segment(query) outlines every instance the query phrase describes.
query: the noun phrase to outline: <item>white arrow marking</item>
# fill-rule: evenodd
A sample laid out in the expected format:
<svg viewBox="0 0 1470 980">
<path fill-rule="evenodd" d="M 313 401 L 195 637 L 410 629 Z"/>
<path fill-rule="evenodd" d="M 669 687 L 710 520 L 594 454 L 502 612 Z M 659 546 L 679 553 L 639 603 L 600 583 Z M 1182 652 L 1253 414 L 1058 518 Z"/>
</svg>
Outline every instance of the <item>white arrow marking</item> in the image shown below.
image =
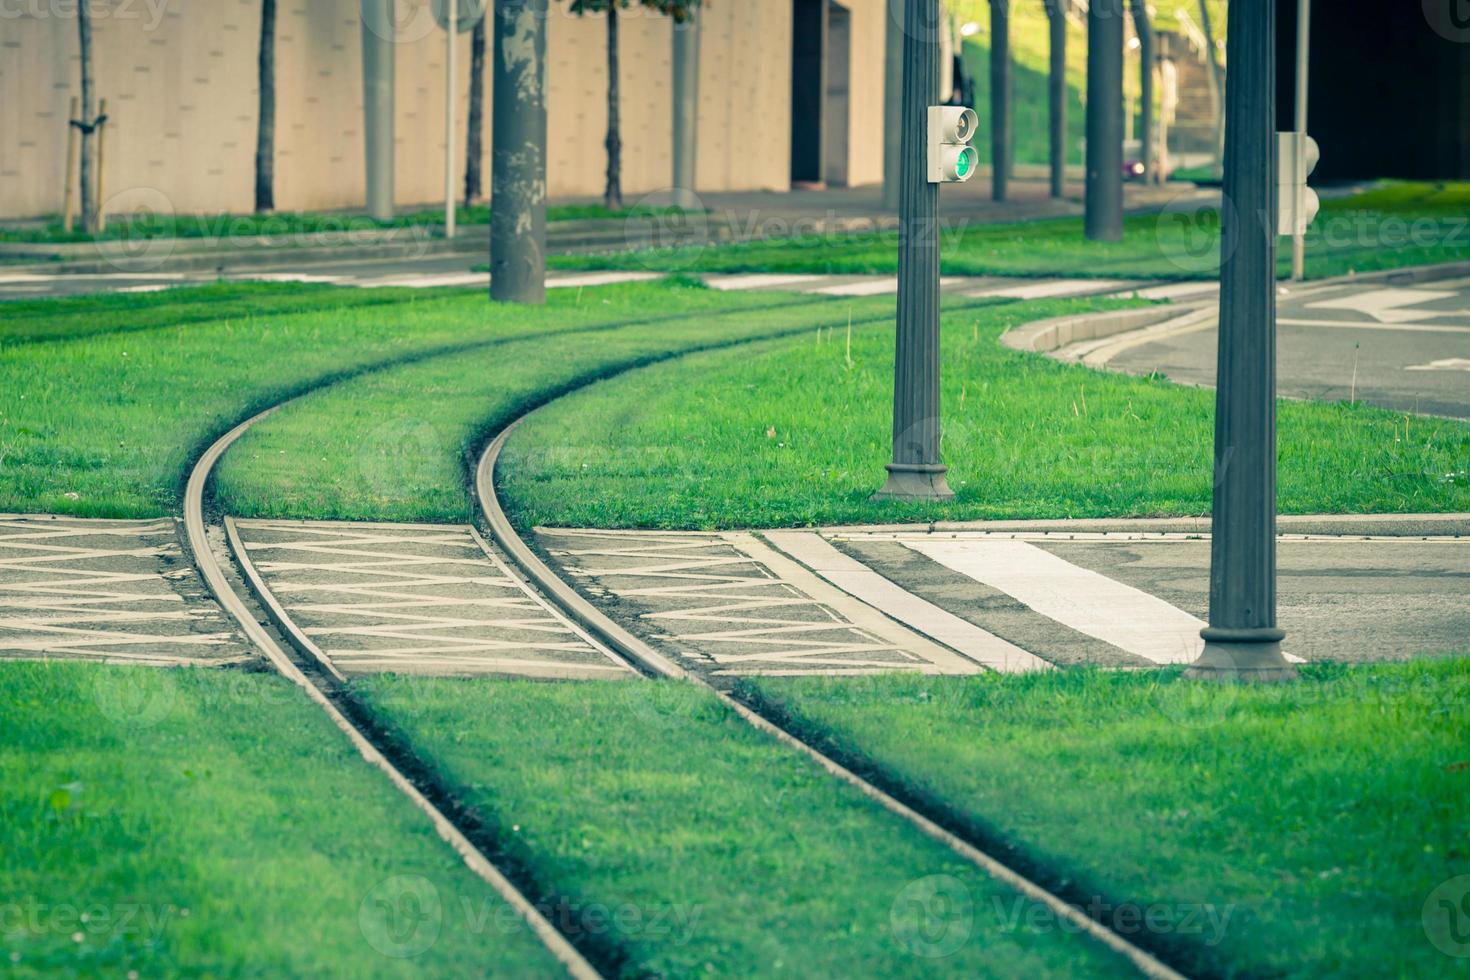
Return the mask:
<svg viewBox="0 0 1470 980">
<path fill-rule="evenodd" d="M 1329 300 L 1308 304 L 1306 308 L 1319 309 L 1343 309 L 1356 311 L 1365 314 L 1385 323 L 1396 323 L 1412 321 L 1434 316 L 1455 315 L 1450 312 L 1403 310 L 1398 308 L 1455 297 L 1456 293 L 1452 291 L 1413 289 L 1394 289 L 1390 288 L 1359 292 Z"/>
</svg>

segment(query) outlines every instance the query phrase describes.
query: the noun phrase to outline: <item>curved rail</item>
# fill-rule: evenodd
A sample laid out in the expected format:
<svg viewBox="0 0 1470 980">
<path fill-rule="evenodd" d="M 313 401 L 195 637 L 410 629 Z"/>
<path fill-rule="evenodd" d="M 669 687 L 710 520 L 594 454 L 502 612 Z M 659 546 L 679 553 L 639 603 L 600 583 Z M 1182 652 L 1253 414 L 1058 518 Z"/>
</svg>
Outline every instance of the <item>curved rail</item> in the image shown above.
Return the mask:
<svg viewBox="0 0 1470 980">
<path fill-rule="evenodd" d="M 439 807 L 435 805 L 319 687 L 304 673 L 269 632 L 258 621 L 234 589 L 210 544 L 204 513 L 204 496 L 210 475 L 224 452 L 252 426 L 295 399 L 289 399 L 240 423 L 211 445 L 197 462 L 186 484 L 184 502 L 186 542 L 209 590 L 240 627 L 251 642 L 263 652 L 275 670 L 301 688 L 349 740 L 367 762 L 382 771 L 395 787 L 431 820 L 439 836 L 452 846 L 468 867 L 510 905 L 570 975 L 578 980 L 601 980 L 601 975 Z"/>
<path fill-rule="evenodd" d="M 691 682 L 705 688 L 751 726 L 811 758 L 819 766 L 1001 882 L 1042 905 L 1130 962 L 1142 975 L 1157 980 L 1185 980 L 1184 976 L 1154 956 L 1077 908 L 851 770 L 816 747 L 671 660 L 607 616 L 563 580 L 525 542 L 506 516 L 495 491 L 494 474 L 501 453 L 511 433 L 528 416 L 523 416 L 501 431 L 487 446 L 475 469 L 475 496 L 495 542 L 532 582 L 567 615 L 647 674 Z"/>
</svg>

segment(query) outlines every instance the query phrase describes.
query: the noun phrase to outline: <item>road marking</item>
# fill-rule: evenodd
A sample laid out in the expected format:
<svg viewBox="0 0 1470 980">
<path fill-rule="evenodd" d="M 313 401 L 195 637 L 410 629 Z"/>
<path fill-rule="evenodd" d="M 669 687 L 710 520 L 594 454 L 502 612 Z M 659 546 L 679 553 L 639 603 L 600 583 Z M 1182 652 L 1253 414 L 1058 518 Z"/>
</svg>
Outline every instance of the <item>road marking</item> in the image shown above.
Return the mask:
<svg viewBox="0 0 1470 980">
<path fill-rule="evenodd" d="M 1009 540 L 931 540 L 900 538 L 903 545 L 953 570 L 1010 595 L 1038 613 L 1071 628 L 1158 664 L 1191 663 L 1204 650 L 1199 631 L 1206 623 L 1152 595 L 1076 565 L 1028 542 Z"/>
<path fill-rule="evenodd" d="M 296 642 L 340 672 L 361 674 L 388 670 L 462 675 L 505 674 L 545 678 L 626 677 L 629 670 L 583 630 L 567 621 L 507 568 L 471 527 L 450 525 L 428 528 L 417 525 L 344 525 L 226 519 L 227 533 L 248 578 Z"/>
<path fill-rule="evenodd" d="M 1278 318 L 1277 325 L 1315 327 L 1335 329 L 1355 329 L 1384 331 L 1450 333 L 1470 333 L 1470 324 L 1436 324 L 1403 322 L 1391 323 L 1368 321 L 1343 321 L 1289 318 Z"/>
<path fill-rule="evenodd" d="M 1464 358 L 1448 358 L 1430 362 L 1426 364 L 1405 367 L 1405 370 L 1414 371 L 1447 370 L 1470 371 L 1470 359 Z"/>
<path fill-rule="evenodd" d="M 782 581 L 836 612 L 855 626 L 930 664 L 942 674 L 972 674 L 981 672 L 977 664 L 927 640 L 890 619 L 871 605 L 858 600 L 809 571 L 805 567 L 773 549 L 748 532 L 728 532 L 721 535 L 724 540 L 771 571 Z"/>
<path fill-rule="evenodd" d="M 743 275 L 725 275 L 705 277 L 706 284 L 712 288 L 723 291 L 756 289 L 810 283 L 827 277 L 808 274 L 747 274 Z"/>
<path fill-rule="evenodd" d="M 1407 289 L 1385 288 L 1355 292 L 1332 299 L 1306 304 L 1307 308 L 1351 310 L 1365 314 L 1385 323 L 1398 323 L 1415 320 L 1428 316 L 1443 315 L 1429 311 L 1401 309 L 1405 307 L 1450 298 L 1458 295 L 1453 291 L 1422 289 Z"/>
<path fill-rule="evenodd" d="M 586 287 L 647 281 L 663 277 L 663 273 L 628 271 L 611 271 L 564 275 L 548 278 L 546 284 L 547 288 Z"/>
<path fill-rule="evenodd" d="M 835 285 L 811 290 L 815 293 L 836 296 L 851 296 L 855 297 L 880 295 L 897 292 L 899 282 L 895 276 L 875 279 L 869 279 Z"/>
<path fill-rule="evenodd" d="M 489 284 L 489 273 L 469 273 L 438 273 L 415 276 L 389 276 L 377 279 L 359 280 L 352 284 L 364 288 L 384 288 L 388 287 L 419 288 L 450 287 Z"/>
<path fill-rule="evenodd" d="M 238 280 L 249 281 L 294 283 L 335 283 L 341 281 L 344 277 L 340 275 L 316 274 L 300 272 L 255 272 L 242 274 L 236 277 Z"/>
<path fill-rule="evenodd" d="M 1128 281 L 1097 279 L 1055 279 L 1018 285 L 986 288 L 963 294 L 971 298 L 986 297 L 1021 299 L 1060 298 L 1088 293 L 1101 293 L 1120 289 L 1129 285 Z"/>
<path fill-rule="evenodd" d="M 834 548 L 827 540 L 815 532 L 770 531 L 764 537 L 779 549 L 812 569 L 823 578 L 854 597 L 976 662 L 997 671 L 1008 673 L 1052 669 L 1051 663 L 907 591 L 860 562 Z"/>
</svg>

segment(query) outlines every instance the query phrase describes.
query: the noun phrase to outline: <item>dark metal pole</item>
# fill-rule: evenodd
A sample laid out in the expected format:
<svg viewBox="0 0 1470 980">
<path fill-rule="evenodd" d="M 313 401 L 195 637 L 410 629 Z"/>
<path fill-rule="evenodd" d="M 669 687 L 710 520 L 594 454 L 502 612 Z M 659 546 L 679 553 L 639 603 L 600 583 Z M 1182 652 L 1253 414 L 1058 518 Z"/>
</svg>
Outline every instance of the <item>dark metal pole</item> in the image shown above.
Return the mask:
<svg viewBox="0 0 1470 980">
<path fill-rule="evenodd" d="M 395 29 L 392 0 L 362 0 L 361 8 L 362 20 L 366 194 L 366 208 L 371 217 L 383 221 L 392 219 L 394 211 L 395 119 Z"/>
<path fill-rule="evenodd" d="M 1275 113 L 1275 0 L 1235 0 L 1229 7 L 1227 34 L 1230 79 L 1226 89 L 1226 132 L 1222 224 L 1222 260 L 1219 323 L 1209 624 L 1202 632 L 1206 648 L 1185 676 L 1215 680 L 1287 680 L 1296 674 L 1281 652 L 1282 631 L 1276 626 L 1275 549 L 1276 462 L 1275 433 L 1275 280 L 1277 203 Z"/>
<path fill-rule="evenodd" d="M 1010 51 L 1009 0 L 990 0 L 991 30 L 990 71 L 990 87 L 992 166 L 992 196 L 994 201 L 1004 201 L 1007 197 L 1007 184 L 1011 163 L 1012 127 L 1012 60 Z"/>
<path fill-rule="evenodd" d="M 683 20 L 673 23 L 672 61 L 673 117 L 673 189 L 671 202 L 676 208 L 693 209 L 698 208 L 698 199 L 695 193 L 696 173 L 698 96 L 700 33 L 697 7 Z"/>
<path fill-rule="evenodd" d="M 1153 98 L 1153 72 L 1155 60 L 1155 47 L 1153 30 L 1148 17 L 1146 0 L 1131 0 L 1131 10 L 1136 34 L 1139 40 L 1140 68 L 1140 126 L 1139 131 L 1142 162 L 1145 168 L 1144 177 L 1145 182 L 1154 183 L 1161 181 L 1154 155 Z"/>
<path fill-rule="evenodd" d="M 885 93 L 884 116 L 884 160 L 882 206 L 885 210 L 896 211 L 900 207 L 901 169 L 901 121 L 903 101 L 904 55 L 904 7 L 908 0 L 885 0 Z"/>
<path fill-rule="evenodd" d="M 542 303 L 545 297 L 546 169 L 545 51 L 546 47 L 547 0 L 495 0 L 492 55 L 493 77 L 491 240 L 491 298 L 501 302 Z"/>
<path fill-rule="evenodd" d="M 1066 49 L 1066 22 L 1064 0 L 1046 0 L 1046 8 L 1049 20 L 1049 79 L 1050 165 L 1051 197 L 1061 198 L 1065 193 L 1065 168 L 1067 145 L 1066 114 L 1067 108 Z"/>
<path fill-rule="evenodd" d="M 1096 241 L 1120 241 L 1122 237 L 1122 147 L 1123 13 L 1120 0 L 1095 0 L 1089 6 L 1088 23 L 1086 133 L 1086 186 L 1084 226 L 1086 239 Z"/>
<path fill-rule="evenodd" d="M 940 406 L 939 257 L 937 219 L 937 185 L 927 181 L 927 108 L 936 101 L 939 85 L 939 32 L 942 26 L 939 0 L 908 0 L 905 36 L 902 127 L 901 190 L 893 435 L 893 460 L 887 467 L 889 475 L 878 497 L 919 500 L 947 499 L 952 497 L 940 458 Z"/>
</svg>

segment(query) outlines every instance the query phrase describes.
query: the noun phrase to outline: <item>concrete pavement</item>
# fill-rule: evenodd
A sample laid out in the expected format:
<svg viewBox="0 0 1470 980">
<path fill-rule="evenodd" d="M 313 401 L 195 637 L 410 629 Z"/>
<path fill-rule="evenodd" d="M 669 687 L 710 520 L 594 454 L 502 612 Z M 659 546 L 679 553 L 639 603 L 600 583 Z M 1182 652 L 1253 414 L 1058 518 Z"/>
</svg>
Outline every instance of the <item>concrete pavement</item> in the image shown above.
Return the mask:
<svg viewBox="0 0 1470 980">
<path fill-rule="evenodd" d="M 1330 401 L 1359 401 L 1395 410 L 1470 419 L 1470 276 L 1402 285 L 1380 282 L 1287 288 L 1278 303 L 1278 390 L 1283 396 Z M 1111 348 L 1089 358 L 1088 363 L 1136 374 L 1157 372 L 1184 384 L 1214 385 L 1218 334 L 1211 319 L 1133 345 L 1118 337 Z"/>
</svg>

